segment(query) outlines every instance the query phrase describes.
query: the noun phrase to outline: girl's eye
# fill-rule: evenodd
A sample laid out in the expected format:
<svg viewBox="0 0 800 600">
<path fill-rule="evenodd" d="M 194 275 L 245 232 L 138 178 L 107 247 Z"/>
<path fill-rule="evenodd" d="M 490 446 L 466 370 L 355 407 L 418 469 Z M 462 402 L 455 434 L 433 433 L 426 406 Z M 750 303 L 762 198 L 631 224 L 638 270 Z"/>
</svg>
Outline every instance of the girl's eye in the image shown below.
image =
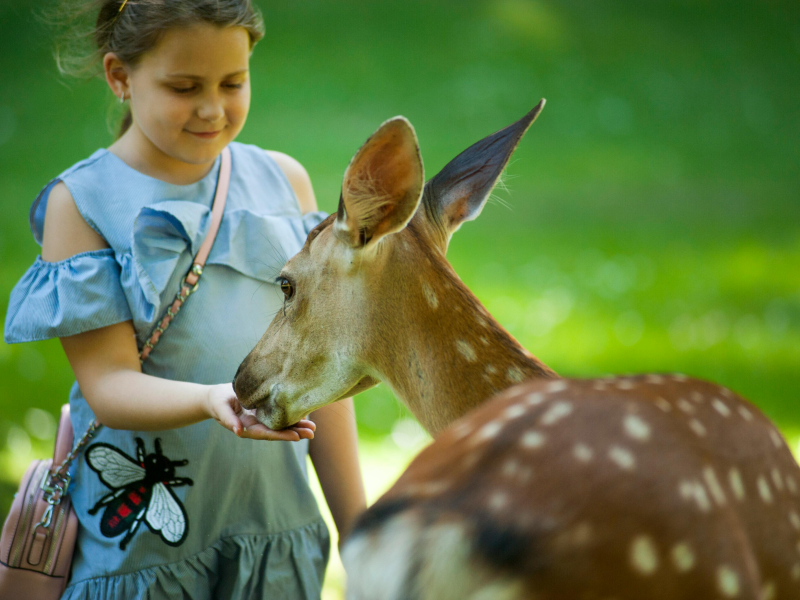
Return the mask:
<svg viewBox="0 0 800 600">
<path fill-rule="evenodd" d="M 290 281 L 285 278 L 280 278 L 280 286 L 282 291 L 284 295 L 287 300 L 292 297 L 294 292 L 294 288 Z"/>
<path fill-rule="evenodd" d="M 243 86 L 243 84 L 227 84 L 224 86 L 230 89 L 241 89 Z"/>
<path fill-rule="evenodd" d="M 176 93 L 183 94 L 189 93 L 195 90 L 194 86 L 191 87 L 174 87 L 172 88 Z"/>
</svg>

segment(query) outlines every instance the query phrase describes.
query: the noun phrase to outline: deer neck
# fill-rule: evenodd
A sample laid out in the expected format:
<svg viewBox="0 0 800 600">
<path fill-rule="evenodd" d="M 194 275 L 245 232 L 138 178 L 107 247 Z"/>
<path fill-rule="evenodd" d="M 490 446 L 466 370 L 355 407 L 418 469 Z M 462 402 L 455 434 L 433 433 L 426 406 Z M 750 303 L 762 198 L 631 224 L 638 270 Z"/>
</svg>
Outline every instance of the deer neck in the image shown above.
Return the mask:
<svg viewBox="0 0 800 600">
<path fill-rule="evenodd" d="M 527 379 L 556 377 L 555 373 L 532 355 L 493 318 L 455 273 L 440 251 L 434 248 L 424 254 L 407 242 L 399 246 L 381 270 L 384 302 L 376 303 L 372 320 L 375 345 L 368 350 L 377 375 L 410 410 L 428 432 L 434 435 L 454 421 L 502 390 Z M 397 293 L 400 284 L 404 293 Z"/>
</svg>

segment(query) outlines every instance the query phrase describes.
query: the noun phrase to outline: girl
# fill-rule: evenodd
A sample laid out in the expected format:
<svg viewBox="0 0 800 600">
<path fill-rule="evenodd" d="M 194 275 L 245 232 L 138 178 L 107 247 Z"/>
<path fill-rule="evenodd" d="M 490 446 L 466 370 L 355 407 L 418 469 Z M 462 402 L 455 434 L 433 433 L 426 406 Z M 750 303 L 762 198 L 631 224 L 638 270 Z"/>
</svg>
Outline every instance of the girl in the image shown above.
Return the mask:
<svg viewBox="0 0 800 600">
<path fill-rule="evenodd" d="M 319 598 L 330 540 L 306 480 L 305 455 L 311 456 L 340 533 L 366 505 L 357 458 L 352 402 L 344 413 L 332 405 L 313 414 L 320 431 L 309 420 L 283 431 L 270 431 L 241 409 L 230 383 L 242 359 L 266 329 L 282 298 L 273 281 L 283 259 L 299 251 L 309 230 L 321 220 L 308 176 L 302 166 L 288 156 L 233 142 L 245 123 L 250 101 L 248 56 L 264 30 L 261 17 L 249 0 L 101 0 L 93 34 L 109 88 L 131 110 L 117 141 L 63 172 L 45 187 L 32 206 L 30 223 L 42 253 L 11 293 L 4 338 L 10 343 L 59 337 L 76 377 L 69 398 L 76 437 L 96 418 L 104 425 L 73 465 L 71 495 L 81 526 L 65 598 Z M 199 286 L 147 361 L 140 366 L 138 353 L 174 297 L 206 232 L 222 151 L 230 147 L 233 167 L 225 213 Z M 168 489 L 175 500 L 160 529 L 147 520 L 135 529 L 127 515 L 136 503 L 159 501 L 150 489 L 125 487 L 126 478 L 109 470 L 129 464 L 172 465 Z M 98 501 L 124 489 L 127 500 L 111 515 Z"/>
</svg>

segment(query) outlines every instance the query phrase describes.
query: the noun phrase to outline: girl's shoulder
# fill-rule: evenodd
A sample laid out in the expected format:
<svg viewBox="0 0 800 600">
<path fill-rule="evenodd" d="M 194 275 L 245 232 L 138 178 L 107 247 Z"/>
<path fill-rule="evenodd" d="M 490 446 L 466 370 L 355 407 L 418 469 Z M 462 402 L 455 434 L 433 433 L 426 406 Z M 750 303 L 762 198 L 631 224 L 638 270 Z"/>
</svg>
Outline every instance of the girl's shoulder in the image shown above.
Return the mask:
<svg viewBox="0 0 800 600">
<path fill-rule="evenodd" d="M 257 204 L 250 208 L 258 210 L 263 209 L 265 201 L 271 210 L 293 215 L 304 213 L 316 209 L 316 205 L 309 207 L 306 199 L 309 195 L 313 198 L 310 180 L 306 171 L 298 161 L 284 153 L 272 150 L 267 150 L 255 145 L 234 142 L 230 144 L 233 160 L 232 181 L 238 181 L 247 191 L 245 195 Z"/>
<path fill-rule="evenodd" d="M 71 210 L 73 206 L 82 215 L 76 196 L 83 198 L 86 194 L 86 190 L 96 186 L 96 190 L 108 189 L 109 182 L 113 180 L 112 170 L 108 166 L 110 152 L 102 147 L 88 157 L 79 161 L 63 171 L 47 183 L 38 193 L 31 206 L 29 217 L 29 224 L 35 240 L 41 245 L 43 241 L 44 224 L 49 202 L 52 196 L 55 203 L 62 209 Z M 88 220 L 89 227 L 99 233 L 96 226 Z"/>
</svg>

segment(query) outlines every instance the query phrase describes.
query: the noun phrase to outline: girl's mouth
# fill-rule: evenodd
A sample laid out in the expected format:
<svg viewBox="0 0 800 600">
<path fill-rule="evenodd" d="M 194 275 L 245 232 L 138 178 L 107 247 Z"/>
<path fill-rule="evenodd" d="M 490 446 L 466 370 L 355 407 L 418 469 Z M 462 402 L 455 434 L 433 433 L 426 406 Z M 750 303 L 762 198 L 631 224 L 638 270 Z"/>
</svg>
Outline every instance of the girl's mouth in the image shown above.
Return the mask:
<svg viewBox="0 0 800 600">
<path fill-rule="evenodd" d="M 204 139 L 212 139 L 219 135 L 222 130 L 213 131 L 209 132 L 196 132 L 187 130 L 187 132 L 197 137 Z"/>
</svg>

